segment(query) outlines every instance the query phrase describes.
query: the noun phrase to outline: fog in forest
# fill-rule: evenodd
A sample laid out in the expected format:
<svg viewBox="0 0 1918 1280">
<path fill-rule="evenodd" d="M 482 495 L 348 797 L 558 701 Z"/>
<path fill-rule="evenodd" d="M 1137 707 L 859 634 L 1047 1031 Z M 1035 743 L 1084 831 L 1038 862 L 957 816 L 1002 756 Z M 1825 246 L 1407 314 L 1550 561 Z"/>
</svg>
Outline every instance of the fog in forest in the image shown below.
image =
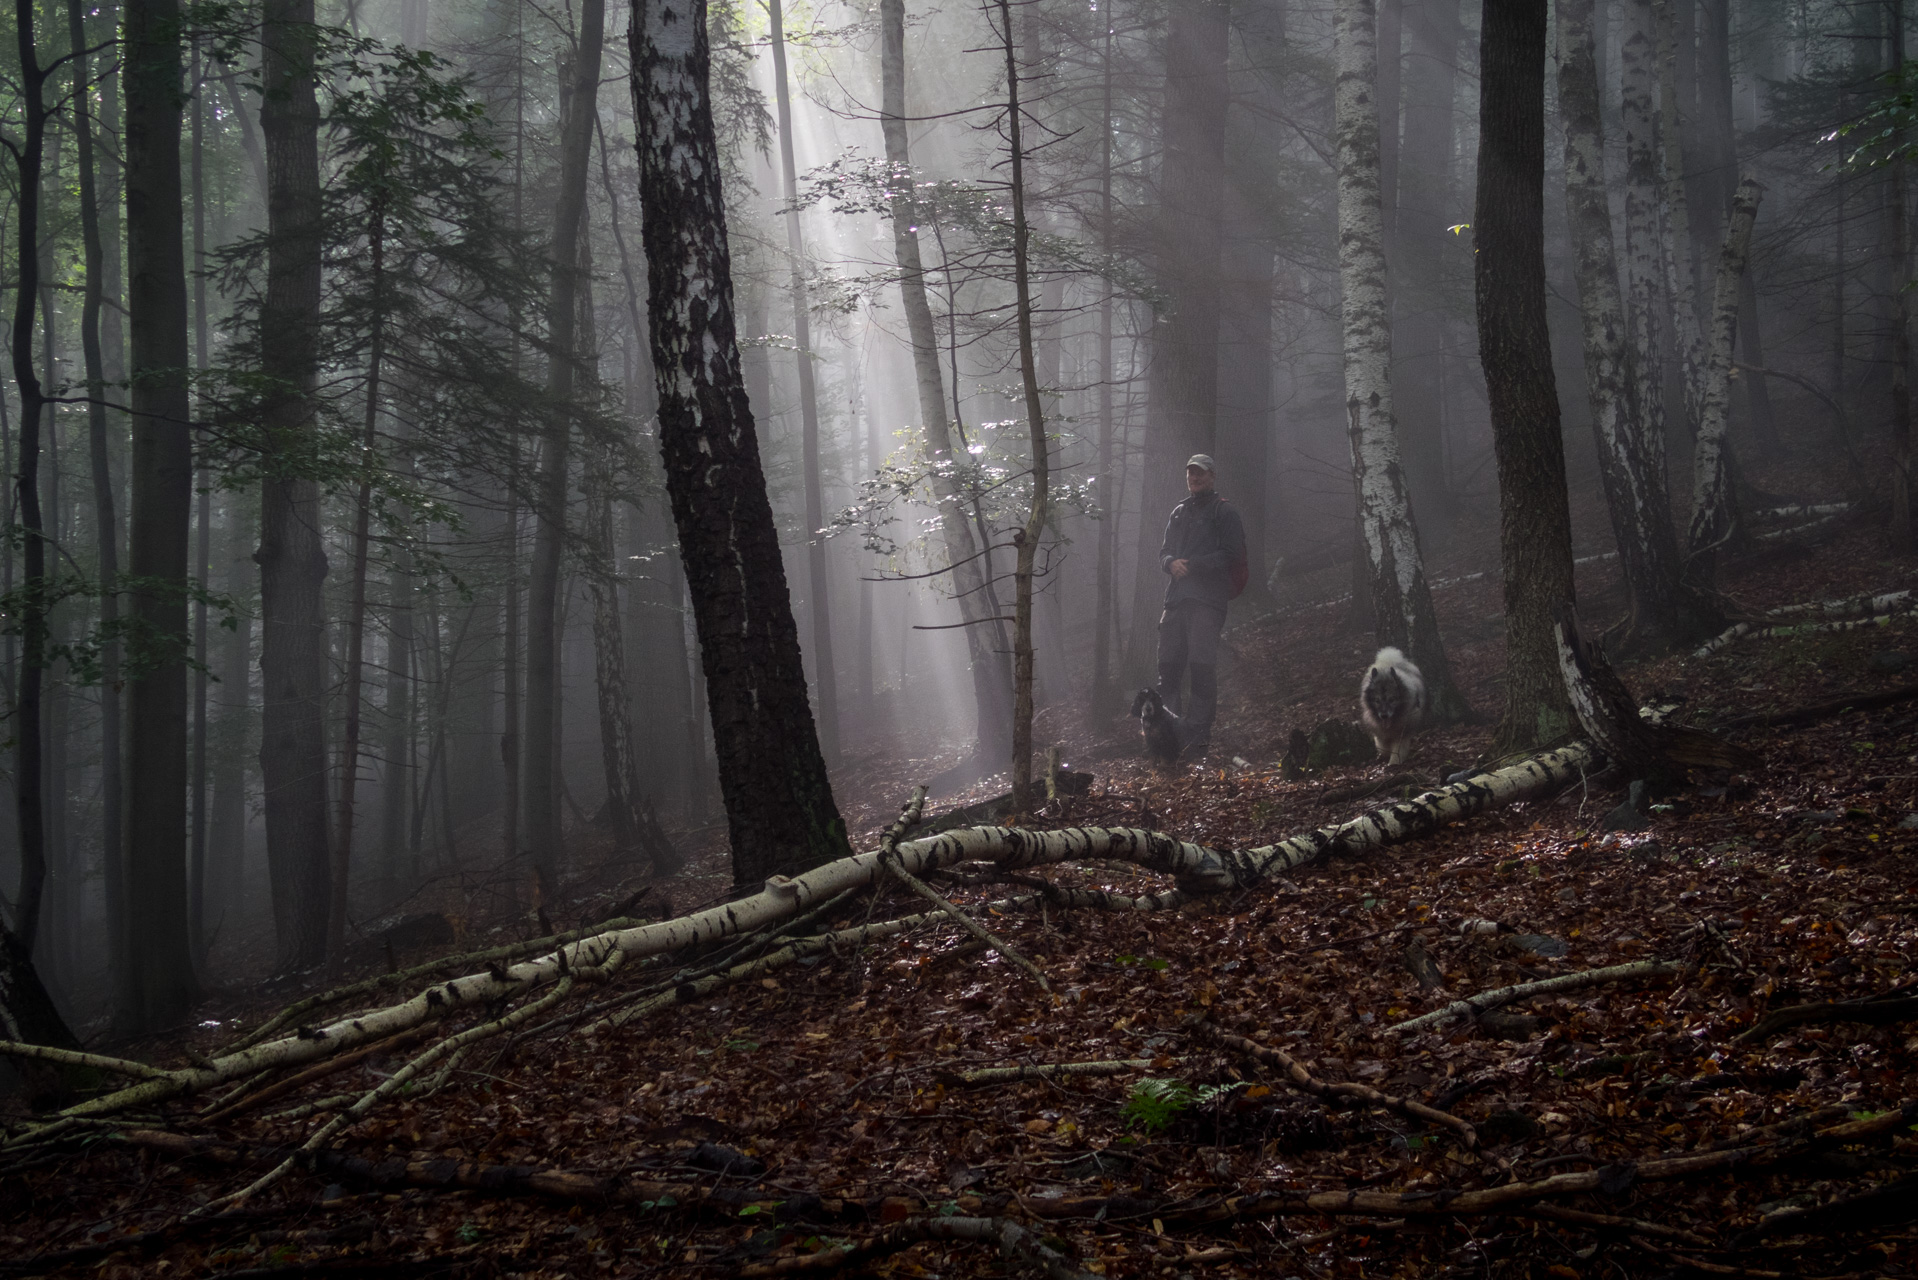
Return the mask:
<svg viewBox="0 0 1918 1280">
<path fill-rule="evenodd" d="M 1030 0 L 924 4 L 711 0 L 704 12 L 738 359 L 805 677 L 817 746 L 845 808 L 871 767 L 909 760 L 938 800 L 1043 776 L 1047 745 L 1129 733 L 1132 695 L 1156 680 L 1164 531 L 1191 454 L 1207 454 L 1245 530 L 1246 565 L 1229 628 L 1320 607 L 1343 612 L 1360 647 L 1403 646 L 1445 703 L 1445 628 L 1500 621 L 1434 617 L 1431 583 L 1503 572 L 1512 626 L 1537 616 L 1513 582 L 1567 596 L 1573 561 L 1624 554 L 1631 642 L 1666 649 L 1723 627 L 1702 595 L 1719 548 L 1764 535 L 1766 510 L 1847 498 L 1909 540 L 1909 252 L 1903 4 L 1591 0 L 1548 20 L 1542 95 L 1480 66 L 1495 37 L 1464 0 Z M 200 989 L 315 972 L 405 920 L 450 942 L 512 911 L 564 930 L 562 887 L 608 862 L 661 876 L 728 843 L 742 888 L 812 855 L 742 856 L 746 796 L 789 768 L 784 751 L 725 746 L 711 716 L 773 717 L 732 657 L 703 655 L 699 592 L 729 570 L 681 541 L 725 485 L 749 517 L 758 478 L 735 470 L 674 502 L 663 457 L 656 265 L 701 227 L 646 205 L 627 8 L 597 0 L 279 0 L 192 9 L 176 43 L 167 5 L 68 3 L 9 39 L 2 282 L 13 369 L 4 394 L 7 770 L 0 838 L 5 917 L 68 1025 L 86 1035 L 172 1026 Z M 1029 573 L 1030 723 L 1019 712 L 1021 546 L 1035 503 L 1032 405 L 1040 406 L 1048 481 Z M 761 593 L 742 632 L 778 640 L 777 600 Z M 1542 229 L 1542 284 L 1492 263 L 1525 262 Z M 1007 60 L 1019 99 L 1016 194 Z M 870 829 L 819 839 L 867 849 Z"/>
</svg>

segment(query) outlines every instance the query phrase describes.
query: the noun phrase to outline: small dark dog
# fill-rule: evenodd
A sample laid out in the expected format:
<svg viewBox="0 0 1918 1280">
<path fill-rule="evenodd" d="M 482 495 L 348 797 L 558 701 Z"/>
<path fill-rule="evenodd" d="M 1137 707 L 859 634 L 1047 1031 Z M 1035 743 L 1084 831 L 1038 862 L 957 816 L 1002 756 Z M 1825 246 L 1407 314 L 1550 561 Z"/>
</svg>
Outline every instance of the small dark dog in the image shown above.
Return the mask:
<svg viewBox="0 0 1918 1280">
<path fill-rule="evenodd" d="M 1130 714 L 1140 722 L 1146 754 L 1163 765 L 1177 762 L 1183 746 L 1180 717 L 1164 705 L 1157 691 L 1149 688 L 1138 691 Z"/>
<path fill-rule="evenodd" d="M 1361 721 L 1373 738 L 1380 756 L 1393 766 L 1402 764 L 1410 752 L 1410 740 L 1421 725 L 1426 708 L 1426 691 L 1422 672 L 1396 648 L 1388 647 L 1379 650 L 1373 663 L 1363 678 L 1360 693 Z"/>
</svg>

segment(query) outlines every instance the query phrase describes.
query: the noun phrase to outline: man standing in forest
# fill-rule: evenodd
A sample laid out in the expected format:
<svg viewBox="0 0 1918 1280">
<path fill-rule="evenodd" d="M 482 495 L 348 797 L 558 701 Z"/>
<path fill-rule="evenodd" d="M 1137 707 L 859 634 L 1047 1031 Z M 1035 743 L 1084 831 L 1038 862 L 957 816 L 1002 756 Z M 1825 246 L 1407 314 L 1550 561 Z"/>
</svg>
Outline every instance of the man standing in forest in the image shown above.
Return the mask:
<svg viewBox="0 0 1918 1280">
<path fill-rule="evenodd" d="M 1159 632 L 1158 691 L 1163 702 L 1182 712 L 1185 755 L 1201 757 L 1207 748 L 1217 705 L 1217 656 L 1228 604 L 1243 588 L 1249 571 L 1245 538 L 1240 513 L 1215 493 L 1216 465 L 1210 455 L 1196 454 L 1186 464 L 1187 497 L 1172 510 L 1160 552 L 1162 568 L 1170 577 Z M 1189 668 L 1191 699 L 1181 704 L 1178 690 Z"/>
</svg>

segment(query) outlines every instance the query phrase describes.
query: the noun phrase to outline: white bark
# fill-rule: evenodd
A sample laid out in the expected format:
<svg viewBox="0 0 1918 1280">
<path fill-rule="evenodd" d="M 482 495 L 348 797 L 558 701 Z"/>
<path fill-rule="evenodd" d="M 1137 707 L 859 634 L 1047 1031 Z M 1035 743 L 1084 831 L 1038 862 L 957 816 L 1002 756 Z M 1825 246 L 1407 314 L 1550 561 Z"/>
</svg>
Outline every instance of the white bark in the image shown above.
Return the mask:
<svg viewBox="0 0 1918 1280">
<path fill-rule="evenodd" d="M 1908 610 L 1918 606 L 1918 594 L 1909 589 L 1871 596 L 1784 606 L 1768 611 L 1767 617 L 1787 617 L 1811 615 L 1827 618 L 1844 618 Z"/>
<path fill-rule="evenodd" d="M 1462 1016 L 1473 1016 L 1533 995 L 1546 994 L 1644 978 L 1668 976 L 1682 969 L 1680 962 L 1663 960 L 1645 960 L 1579 973 L 1567 974 L 1499 989 L 1459 1000 L 1442 1008 L 1388 1027 L 1391 1032 L 1404 1033 Z"/>
<path fill-rule="evenodd" d="M 1551 792 L 1579 778 L 1595 759 L 1589 746 L 1576 744 L 1269 846 L 1243 851 L 1215 850 L 1150 831 L 1118 828 L 1082 828 L 1052 831 L 990 827 L 967 828 L 901 844 L 889 858 L 917 875 L 978 860 L 1010 870 L 1051 864 L 1109 860 L 1129 862 L 1173 877 L 1182 888 L 1134 899 L 1062 889 L 1075 905 L 1156 911 L 1180 894 L 1219 894 L 1247 888 L 1336 853 L 1351 854 L 1412 839 L 1477 813 Z M 678 919 L 589 936 L 533 960 L 437 982 L 401 1004 L 366 1011 L 177 1071 L 69 1108 L 65 1117 L 107 1114 L 243 1079 L 263 1071 L 315 1061 L 444 1016 L 519 998 L 573 975 L 757 931 L 886 874 L 877 851 L 844 858 L 791 879 L 774 875 L 760 893 Z M 0 1041 L 0 1055 L 17 1047 Z"/>
<path fill-rule="evenodd" d="M 1561 0 L 1558 6 L 1560 105 L 1565 127 L 1566 197 L 1580 299 L 1588 393 L 1606 497 L 1637 624 L 1659 633 L 1678 625 L 1680 564 L 1661 451 L 1649 447 L 1644 408 L 1619 280 L 1604 163 L 1604 144 L 1594 42 L 1593 0 Z"/>
<path fill-rule="evenodd" d="M 1700 380 L 1698 429 L 1693 462 L 1694 494 L 1688 541 L 1693 555 L 1711 551 L 1733 533 L 1737 522 L 1727 439 L 1731 369 L 1740 300 L 1740 282 L 1746 267 L 1752 231 L 1762 190 L 1759 183 L 1747 174 L 1735 192 L 1717 272 L 1710 342 Z"/>
<path fill-rule="evenodd" d="M 1340 0 L 1336 17 L 1337 69 L 1335 99 L 1339 243 L 1344 367 L 1350 440 L 1358 494 L 1358 518 L 1369 567 L 1379 643 L 1407 649 L 1433 689 L 1433 704 L 1443 718 L 1452 714 L 1449 669 L 1439 637 L 1401 461 L 1391 390 L 1391 324 L 1383 230 L 1380 166 L 1380 124 L 1375 89 L 1377 67 L 1375 0 Z"/>
</svg>

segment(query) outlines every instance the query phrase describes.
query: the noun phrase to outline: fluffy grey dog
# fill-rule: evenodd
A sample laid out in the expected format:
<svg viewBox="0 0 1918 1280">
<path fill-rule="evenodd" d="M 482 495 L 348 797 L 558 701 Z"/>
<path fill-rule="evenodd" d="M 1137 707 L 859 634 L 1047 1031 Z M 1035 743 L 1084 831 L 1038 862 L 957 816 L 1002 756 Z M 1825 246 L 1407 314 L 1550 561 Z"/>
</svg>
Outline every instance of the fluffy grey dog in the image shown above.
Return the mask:
<svg viewBox="0 0 1918 1280">
<path fill-rule="evenodd" d="M 1410 739 L 1421 725 L 1426 708 L 1426 690 L 1421 671 L 1395 647 L 1386 647 L 1379 650 L 1373 663 L 1363 677 L 1360 692 L 1361 721 L 1374 740 L 1379 756 L 1394 766 L 1402 764 L 1410 752 Z"/>
<path fill-rule="evenodd" d="M 1178 760 L 1183 744 L 1179 715 L 1164 706 L 1156 690 L 1141 689 L 1135 699 L 1131 714 L 1140 721 L 1146 753 L 1149 757 L 1164 764 L 1170 764 Z"/>
</svg>

